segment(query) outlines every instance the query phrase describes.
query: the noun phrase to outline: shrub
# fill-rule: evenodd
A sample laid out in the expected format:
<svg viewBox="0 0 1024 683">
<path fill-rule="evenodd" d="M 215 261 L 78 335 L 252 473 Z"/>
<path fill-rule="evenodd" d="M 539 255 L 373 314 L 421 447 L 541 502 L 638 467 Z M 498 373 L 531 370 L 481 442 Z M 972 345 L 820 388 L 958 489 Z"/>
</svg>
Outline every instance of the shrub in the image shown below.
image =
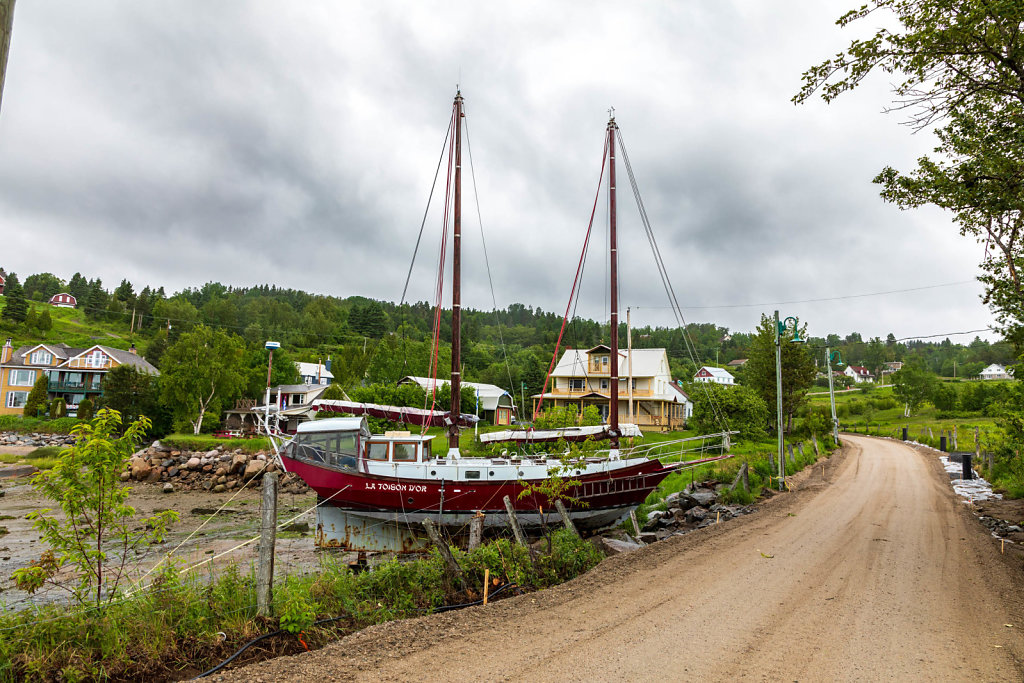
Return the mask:
<svg viewBox="0 0 1024 683">
<path fill-rule="evenodd" d="M 54 419 L 59 419 L 67 416 L 67 411 L 66 404 L 63 398 L 55 398 L 50 405 L 50 417 Z"/>
<path fill-rule="evenodd" d="M 91 400 L 86 398 L 80 401 L 77 413 L 77 418 L 80 420 L 90 420 L 93 416 L 93 404 Z"/>
</svg>

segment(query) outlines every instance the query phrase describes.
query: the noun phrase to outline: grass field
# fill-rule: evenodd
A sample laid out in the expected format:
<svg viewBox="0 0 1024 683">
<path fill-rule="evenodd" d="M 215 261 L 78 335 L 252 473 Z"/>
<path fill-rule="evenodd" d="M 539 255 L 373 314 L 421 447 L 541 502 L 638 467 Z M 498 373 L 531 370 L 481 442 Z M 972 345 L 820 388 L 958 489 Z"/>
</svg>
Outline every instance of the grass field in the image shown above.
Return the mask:
<svg viewBox="0 0 1024 683">
<path fill-rule="evenodd" d="M 128 349 L 131 344 L 129 325 L 122 323 L 87 320 L 83 311 L 76 309 L 55 307 L 46 303 L 29 301 L 29 306 L 39 313 L 44 310 L 48 311 L 52 321 L 52 328 L 46 333 L 42 335 L 35 331 L 31 337 L 26 336 L 26 331 L 22 325 L 18 325 L 5 328 L 8 335 L 13 337 L 14 347 L 42 342 L 63 343 L 73 347 L 87 347 L 97 344 L 103 344 L 115 348 Z M 5 306 L 5 298 L 0 295 L 0 311 Z"/>
</svg>

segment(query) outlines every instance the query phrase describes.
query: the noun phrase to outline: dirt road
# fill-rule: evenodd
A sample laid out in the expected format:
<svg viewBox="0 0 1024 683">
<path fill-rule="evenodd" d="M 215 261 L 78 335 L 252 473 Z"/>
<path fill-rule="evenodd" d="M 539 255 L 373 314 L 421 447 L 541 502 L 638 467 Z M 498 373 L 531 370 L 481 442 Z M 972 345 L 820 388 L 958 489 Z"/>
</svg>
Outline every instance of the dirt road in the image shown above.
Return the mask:
<svg viewBox="0 0 1024 683">
<path fill-rule="evenodd" d="M 609 559 L 588 575 L 557 588 L 478 608 L 379 626 L 349 637 L 319 651 L 264 663 L 224 675 L 224 681 L 447 680 L 595 681 L 614 680 L 927 680 L 1020 681 L 1024 676 L 1024 629 L 1021 567 L 1008 560 L 954 496 L 935 458 L 896 442 L 848 436 L 846 452 L 800 476 L 794 493 L 774 498 L 755 515 L 650 546 L 632 554 Z"/>
</svg>

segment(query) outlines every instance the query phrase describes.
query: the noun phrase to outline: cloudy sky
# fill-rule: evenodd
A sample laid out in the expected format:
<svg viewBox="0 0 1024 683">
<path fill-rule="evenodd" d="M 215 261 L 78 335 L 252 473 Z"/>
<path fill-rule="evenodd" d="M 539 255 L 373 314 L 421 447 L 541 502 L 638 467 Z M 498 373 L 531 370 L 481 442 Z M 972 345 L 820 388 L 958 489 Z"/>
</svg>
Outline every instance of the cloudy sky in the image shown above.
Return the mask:
<svg viewBox="0 0 1024 683">
<path fill-rule="evenodd" d="M 0 266 L 23 275 L 48 270 L 68 279 L 76 270 L 113 288 L 123 277 L 171 291 L 211 280 L 242 286 L 268 282 L 325 294 L 399 300 L 458 84 L 465 96 L 475 178 L 498 306 L 514 302 L 563 311 L 597 186 L 608 107 L 614 109 L 656 235 L 686 317 L 746 332 L 775 307 L 808 323 L 812 334 L 925 335 L 986 327 L 992 320 L 973 281 L 983 247 L 959 235 L 947 216 L 935 210 L 904 212 L 882 202 L 871 179 L 887 163 L 906 170 L 935 144 L 928 133 L 915 135 L 882 110 L 890 96 L 884 74 L 834 104 L 792 105 L 802 72 L 873 27 L 837 28 L 833 21 L 855 3 L 830 0 L 710 0 L 687 2 L 390 2 L 92 1 L 24 0 L 17 4 L 0 124 Z M 632 197 L 620 192 L 622 307 L 633 307 L 635 324 L 670 324 L 671 318 Z M 466 183 L 465 306 L 491 308 L 472 186 Z M 606 315 L 604 250 L 606 217 L 601 205 L 578 313 L 595 319 Z M 430 299 L 441 218 L 432 213 L 413 279 L 411 299 Z M 805 301 L 926 287 L 883 296 Z"/>
</svg>

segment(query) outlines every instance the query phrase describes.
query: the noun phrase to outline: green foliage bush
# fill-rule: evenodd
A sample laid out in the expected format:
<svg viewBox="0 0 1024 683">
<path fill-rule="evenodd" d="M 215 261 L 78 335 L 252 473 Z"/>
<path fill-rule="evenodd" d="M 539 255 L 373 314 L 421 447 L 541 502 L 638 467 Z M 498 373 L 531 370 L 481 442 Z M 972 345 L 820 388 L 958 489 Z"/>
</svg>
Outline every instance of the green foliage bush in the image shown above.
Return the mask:
<svg viewBox="0 0 1024 683">
<path fill-rule="evenodd" d="M 694 404 L 693 414 L 689 425 L 700 433 L 713 433 L 722 431 L 726 428 L 741 431 L 737 440 L 759 441 L 766 437 L 766 426 L 768 422 L 768 406 L 754 390 L 744 386 L 726 386 L 714 383 L 689 384 L 687 392 Z M 725 422 L 720 421 L 719 416 L 724 416 Z"/>
<path fill-rule="evenodd" d="M 79 402 L 79 407 L 77 411 L 77 418 L 80 420 L 90 420 L 93 416 L 93 402 L 87 398 Z"/>
</svg>

